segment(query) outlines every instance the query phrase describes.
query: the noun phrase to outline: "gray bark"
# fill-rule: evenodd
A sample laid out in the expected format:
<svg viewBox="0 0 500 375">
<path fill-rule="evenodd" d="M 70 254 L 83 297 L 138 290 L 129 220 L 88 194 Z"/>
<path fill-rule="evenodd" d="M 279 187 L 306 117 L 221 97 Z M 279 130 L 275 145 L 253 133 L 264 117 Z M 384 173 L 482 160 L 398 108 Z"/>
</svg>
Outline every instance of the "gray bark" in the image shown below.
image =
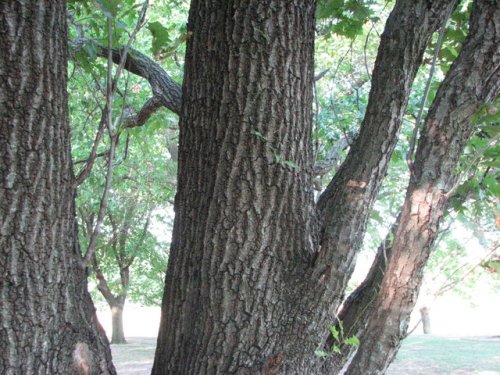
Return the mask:
<svg viewBox="0 0 500 375">
<path fill-rule="evenodd" d="M 312 184 L 313 169 L 311 135 L 311 112 L 313 75 L 314 1 L 270 1 L 265 6 L 256 0 L 244 5 L 212 0 L 207 2 L 193 1 L 188 22 L 192 36 L 188 43 L 180 127 L 179 178 L 174 231 L 153 374 L 255 374 L 298 374 L 321 373 L 322 362 L 313 354 L 327 339 L 328 325 L 333 321 L 362 238 L 369 209 L 376 195 L 396 141 L 412 82 L 430 36 L 443 24 L 455 1 L 399 1 L 389 20 L 380 49 L 368 111 L 360 135 L 343 166 L 318 204 L 323 230 L 319 233 L 318 213 L 313 201 Z"/>
<path fill-rule="evenodd" d="M 178 191 L 175 204 L 176 216 L 164 297 L 161 324 L 153 374 L 216 374 L 273 373 L 285 359 L 282 353 L 287 352 L 287 360 L 301 361 L 304 342 L 295 340 L 299 326 L 307 330 L 309 311 L 301 311 L 296 302 L 303 292 L 296 287 L 310 263 L 316 240 L 313 207 L 311 138 L 314 22 L 314 0 L 254 2 L 195 1 L 191 5 L 188 30 L 193 33 L 188 45 L 183 92 L 180 133 Z"/>
<path fill-rule="evenodd" d="M 422 325 L 424 334 L 431 334 L 432 332 L 430 314 L 430 309 L 427 307 L 422 307 L 420 310 Z"/>
<path fill-rule="evenodd" d="M 0 286 L 0 373 L 8 375 L 41 374 L 115 374 L 108 343 L 95 314 L 95 310 L 88 292 L 86 271 L 82 266 L 76 231 L 75 206 L 67 106 L 67 45 L 65 1 L 55 0 L 23 1 L 0 1 L 0 122 Z"/>
<path fill-rule="evenodd" d="M 500 8 L 496 0 L 474 1 L 470 24 L 470 31 L 460 53 L 437 92 L 436 97 L 427 117 L 415 158 L 415 176 L 411 179 L 398 228 L 395 234 L 391 257 L 381 285 L 379 294 L 365 332 L 361 339 L 362 344 L 346 374 L 376 374 L 383 373 L 392 360 L 400 345 L 400 340 L 405 337 L 411 312 L 416 302 L 424 268 L 437 233 L 445 204 L 457 180 L 457 175 L 454 171 L 464 147 L 473 130 L 472 116 L 484 102 L 491 101 L 500 91 L 500 56 L 497 49 L 500 44 Z"/>
</svg>

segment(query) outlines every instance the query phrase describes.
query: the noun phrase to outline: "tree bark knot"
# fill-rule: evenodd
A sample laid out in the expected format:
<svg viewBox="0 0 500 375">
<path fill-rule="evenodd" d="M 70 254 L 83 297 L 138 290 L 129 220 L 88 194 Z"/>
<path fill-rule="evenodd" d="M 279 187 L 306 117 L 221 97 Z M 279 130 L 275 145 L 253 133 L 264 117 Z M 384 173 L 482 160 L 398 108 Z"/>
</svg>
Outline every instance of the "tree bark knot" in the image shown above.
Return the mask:
<svg viewBox="0 0 500 375">
<path fill-rule="evenodd" d="M 269 357 L 263 366 L 262 370 L 259 375 L 273 375 L 277 374 L 280 367 L 283 361 L 284 357 L 284 353 L 280 352 L 281 353 L 274 354 Z"/>
<path fill-rule="evenodd" d="M 73 353 L 73 363 L 74 373 L 78 375 L 91 375 L 92 373 L 91 371 L 93 367 L 92 355 L 87 344 L 79 342 L 75 345 L 75 349 Z"/>
</svg>

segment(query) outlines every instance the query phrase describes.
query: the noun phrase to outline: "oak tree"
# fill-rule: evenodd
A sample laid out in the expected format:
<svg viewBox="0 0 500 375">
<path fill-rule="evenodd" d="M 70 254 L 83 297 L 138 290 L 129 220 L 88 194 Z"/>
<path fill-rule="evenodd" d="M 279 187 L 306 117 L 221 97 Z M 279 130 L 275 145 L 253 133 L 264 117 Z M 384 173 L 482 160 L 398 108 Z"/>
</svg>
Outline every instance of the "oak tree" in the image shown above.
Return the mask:
<svg viewBox="0 0 500 375">
<path fill-rule="evenodd" d="M 75 181 L 72 170 L 66 85 L 67 81 L 67 41 L 65 0 L 21 0 L 0 2 L 0 140 L 0 278 L 0 374 L 115 374 L 107 339 L 96 318 L 94 307 L 87 289 L 87 274 L 80 254 L 75 216 Z"/>
</svg>

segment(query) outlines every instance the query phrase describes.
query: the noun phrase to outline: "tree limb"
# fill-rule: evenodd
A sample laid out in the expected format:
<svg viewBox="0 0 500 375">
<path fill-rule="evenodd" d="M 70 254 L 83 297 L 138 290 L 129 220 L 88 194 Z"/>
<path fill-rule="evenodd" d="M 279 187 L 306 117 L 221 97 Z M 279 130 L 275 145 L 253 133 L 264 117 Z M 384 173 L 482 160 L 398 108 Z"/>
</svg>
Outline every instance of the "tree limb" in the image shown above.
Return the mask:
<svg viewBox="0 0 500 375">
<path fill-rule="evenodd" d="M 154 113 L 163 106 L 161 98 L 157 96 L 153 96 L 147 100 L 141 109 L 136 113 L 126 117 L 124 121 L 123 128 L 130 128 L 139 127 L 145 124 L 150 117 Z"/>
<path fill-rule="evenodd" d="M 92 256 L 92 262 L 93 268 L 97 281 L 97 287 L 109 305 L 112 306 L 117 304 L 117 300 L 111 291 L 108 284 L 106 279 L 99 266 L 95 253 Z"/>
<path fill-rule="evenodd" d="M 124 62 L 123 66 L 126 70 L 147 80 L 151 86 L 153 93 L 153 97 L 159 98 L 161 104 L 176 114 L 180 114 L 182 95 L 181 85 L 172 79 L 168 74 L 161 66 L 145 55 L 130 47 Z M 115 64 L 119 64 L 124 53 L 123 49 L 112 48 L 112 59 Z M 94 43 L 98 50 L 97 56 L 101 57 L 107 57 L 108 48 L 93 41 L 82 41 Z"/>
</svg>

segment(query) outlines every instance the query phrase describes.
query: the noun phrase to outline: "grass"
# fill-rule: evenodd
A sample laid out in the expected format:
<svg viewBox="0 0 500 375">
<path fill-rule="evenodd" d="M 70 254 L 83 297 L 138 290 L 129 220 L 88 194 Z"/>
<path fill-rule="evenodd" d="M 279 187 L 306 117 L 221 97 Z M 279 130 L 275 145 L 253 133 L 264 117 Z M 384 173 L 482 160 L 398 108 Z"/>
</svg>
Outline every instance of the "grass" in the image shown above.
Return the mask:
<svg viewBox="0 0 500 375">
<path fill-rule="evenodd" d="M 458 375 L 467 374 L 500 375 L 500 337 L 463 337 L 457 338 L 426 335 L 414 335 L 405 340 L 396 358 L 389 368 L 388 375 L 407 375 L 452 374 Z"/>
<path fill-rule="evenodd" d="M 395 360 L 387 372 L 388 375 L 500 375 L 500 337 L 465 337 L 457 338 L 426 335 L 415 335 L 405 340 Z M 154 338 L 130 338 L 128 345 L 112 345 L 113 357 L 119 375 L 149 375 L 152 366 L 156 341 Z"/>
</svg>

